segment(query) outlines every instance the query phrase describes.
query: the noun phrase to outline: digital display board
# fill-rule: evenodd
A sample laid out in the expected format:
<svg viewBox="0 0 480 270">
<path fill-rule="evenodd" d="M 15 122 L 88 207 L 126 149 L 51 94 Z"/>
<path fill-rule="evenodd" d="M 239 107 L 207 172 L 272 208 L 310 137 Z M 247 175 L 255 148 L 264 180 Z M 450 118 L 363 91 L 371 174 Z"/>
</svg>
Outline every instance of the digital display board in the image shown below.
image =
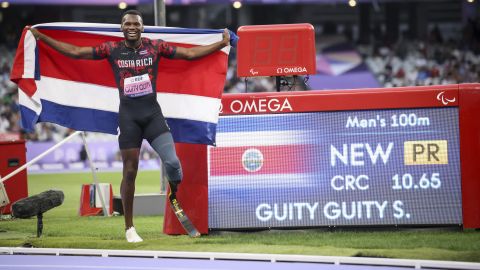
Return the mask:
<svg viewBox="0 0 480 270">
<path fill-rule="evenodd" d="M 208 225 L 210 229 L 223 229 L 328 226 L 462 224 L 462 206 L 458 111 L 457 107 L 435 108 L 340 111 L 221 116 L 217 128 L 217 147 L 208 148 Z M 232 103 L 235 110 L 242 110 L 236 104 Z M 284 103 L 278 106 L 289 106 Z"/>
<path fill-rule="evenodd" d="M 242 26 L 238 29 L 237 33 L 239 37 L 237 53 L 237 77 L 245 77 L 299 75 L 316 74 L 316 68 L 315 35 L 313 25 L 304 23 L 302 24 L 253 25 Z"/>
</svg>

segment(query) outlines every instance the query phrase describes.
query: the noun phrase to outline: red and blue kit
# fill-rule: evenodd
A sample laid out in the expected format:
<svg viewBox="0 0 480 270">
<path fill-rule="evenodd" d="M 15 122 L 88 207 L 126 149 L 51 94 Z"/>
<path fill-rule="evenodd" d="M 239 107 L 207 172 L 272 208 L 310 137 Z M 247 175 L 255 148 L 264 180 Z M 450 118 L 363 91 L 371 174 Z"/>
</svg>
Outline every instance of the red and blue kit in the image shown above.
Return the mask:
<svg viewBox="0 0 480 270">
<path fill-rule="evenodd" d="M 142 38 L 140 47 L 134 49 L 126 46 L 125 41 L 107 42 L 93 48 L 93 59 L 107 59 L 112 67 L 120 97 L 119 118 L 119 126 L 120 132 L 119 141 L 121 149 L 134 148 L 140 147 L 143 137 L 150 142 L 161 134 L 169 130 L 157 101 L 156 86 L 156 80 L 158 68 L 158 64 L 162 57 L 173 58 L 176 51 L 176 47 L 170 45 L 166 42 L 162 40 L 151 40 L 146 38 Z"/>
</svg>

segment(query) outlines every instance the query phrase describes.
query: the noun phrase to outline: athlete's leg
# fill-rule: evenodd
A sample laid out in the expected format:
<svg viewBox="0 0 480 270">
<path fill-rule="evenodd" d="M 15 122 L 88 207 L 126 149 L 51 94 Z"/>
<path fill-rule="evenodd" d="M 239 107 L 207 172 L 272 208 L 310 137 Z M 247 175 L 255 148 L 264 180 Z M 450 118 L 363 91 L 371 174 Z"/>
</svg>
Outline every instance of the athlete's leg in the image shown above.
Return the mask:
<svg viewBox="0 0 480 270">
<path fill-rule="evenodd" d="M 135 230 L 133 222 L 133 208 L 135 188 L 135 183 L 138 167 L 141 143 L 142 143 L 142 130 L 138 123 L 132 119 L 130 114 L 121 112 L 119 115 L 119 126 L 120 130 L 119 139 L 119 145 L 121 152 L 123 163 L 123 176 L 120 189 L 124 213 L 126 236 L 128 242 L 139 242 L 143 241 L 138 235 Z"/>
<path fill-rule="evenodd" d="M 174 142 L 172 136 L 170 132 L 166 132 L 155 138 L 151 143 L 150 143 L 152 147 L 157 153 L 165 166 L 166 171 L 168 178 L 172 183 L 179 184 L 183 176 L 182 171 L 181 164 L 176 154 Z"/>
<path fill-rule="evenodd" d="M 178 185 L 182 179 L 182 171 L 181 164 L 176 154 L 174 141 L 169 129 L 161 112 L 151 119 L 144 133 L 145 137 L 161 159 L 165 167 L 165 171 L 169 182 L 170 190 L 168 197 L 171 207 L 181 224 L 191 237 L 199 237 L 200 234 L 192 223 L 185 214 L 176 198 L 176 191 Z"/>
<path fill-rule="evenodd" d="M 171 134 L 163 116 L 161 112 L 153 116 L 144 130 L 144 135 L 152 147 L 157 153 L 165 166 L 167 175 L 170 182 L 177 184 L 179 184 L 182 179 L 182 171 L 180 162 L 176 154 L 174 142 Z"/>
<path fill-rule="evenodd" d="M 135 181 L 137 173 L 139 160 L 140 148 L 132 148 L 130 149 L 122 149 L 121 153 L 123 161 L 123 176 L 120 189 L 123 207 L 124 212 L 125 226 L 126 230 L 133 226 L 133 204 L 135 189 Z"/>
</svg>

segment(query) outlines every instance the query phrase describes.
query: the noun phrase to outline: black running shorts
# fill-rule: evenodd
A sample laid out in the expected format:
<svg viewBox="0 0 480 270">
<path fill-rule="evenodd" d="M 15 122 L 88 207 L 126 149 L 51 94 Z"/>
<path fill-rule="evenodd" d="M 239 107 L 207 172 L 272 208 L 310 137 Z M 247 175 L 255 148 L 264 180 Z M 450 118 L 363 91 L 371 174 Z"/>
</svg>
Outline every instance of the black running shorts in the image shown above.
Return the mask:
<svg viewBox="0 0 480 270">
<path fill-rule="evenodd" d="M 161 111 L 161 109 L 152 114 L 147 116 L 130 113 L 126 110 L 120 110 L 119 115 L 119 145 L 120 149 L 140 148 L 144 137 L 150 143 L 156 138 L 162 134 L 169 131 L 169 128 Z"/>
</svg>

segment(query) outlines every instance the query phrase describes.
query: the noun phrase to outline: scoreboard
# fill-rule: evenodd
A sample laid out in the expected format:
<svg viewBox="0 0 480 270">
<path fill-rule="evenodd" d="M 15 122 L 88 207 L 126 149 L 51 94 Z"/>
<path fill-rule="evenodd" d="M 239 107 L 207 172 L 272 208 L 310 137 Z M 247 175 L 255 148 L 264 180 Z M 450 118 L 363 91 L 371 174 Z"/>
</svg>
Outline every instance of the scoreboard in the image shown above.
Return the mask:
<svg viewBox="0 0 480 270">
<path fill-rule="evenodd" d="M 237 53 L 237 77 L 243 77 L 276 76 L 284 76 L 316 74 L 316 62 L 315 33 L 312 24 L 301 23 L 299 24 L 256 25 L 241 26 L 237 31 L 239 38 Z"/>
<path fill-rule="evenodd" d="M 300 113 L 236 117 L 221 117 L 217 132 L 217 148 L 211 150 L 211 171 L 209 184 L 210 228 L 269 227 L 296 227 L 334 225 L 462 224 L 458 120 L 458 108 L 438 109 L 422 109 L 382 110 Z M 225 208 L 229 209 L 230 216 L 223 216 Z"/>
<path fill-rule="evenodd" d="M 217 131 L 217 146 L 208 148 L 208 228 L 213 229 L 232 229 L 343 226 L 449 225 L 480 228 L 480 217 L 478 211 L 480 188 L 475 171 L 475 153 L 480 150 L 478 139 L 479 122 L 469 115 L 478 115 L 480 86 L 476 84 L 404 88 L 245 94 L 224 95 Z"/>
</svg>

